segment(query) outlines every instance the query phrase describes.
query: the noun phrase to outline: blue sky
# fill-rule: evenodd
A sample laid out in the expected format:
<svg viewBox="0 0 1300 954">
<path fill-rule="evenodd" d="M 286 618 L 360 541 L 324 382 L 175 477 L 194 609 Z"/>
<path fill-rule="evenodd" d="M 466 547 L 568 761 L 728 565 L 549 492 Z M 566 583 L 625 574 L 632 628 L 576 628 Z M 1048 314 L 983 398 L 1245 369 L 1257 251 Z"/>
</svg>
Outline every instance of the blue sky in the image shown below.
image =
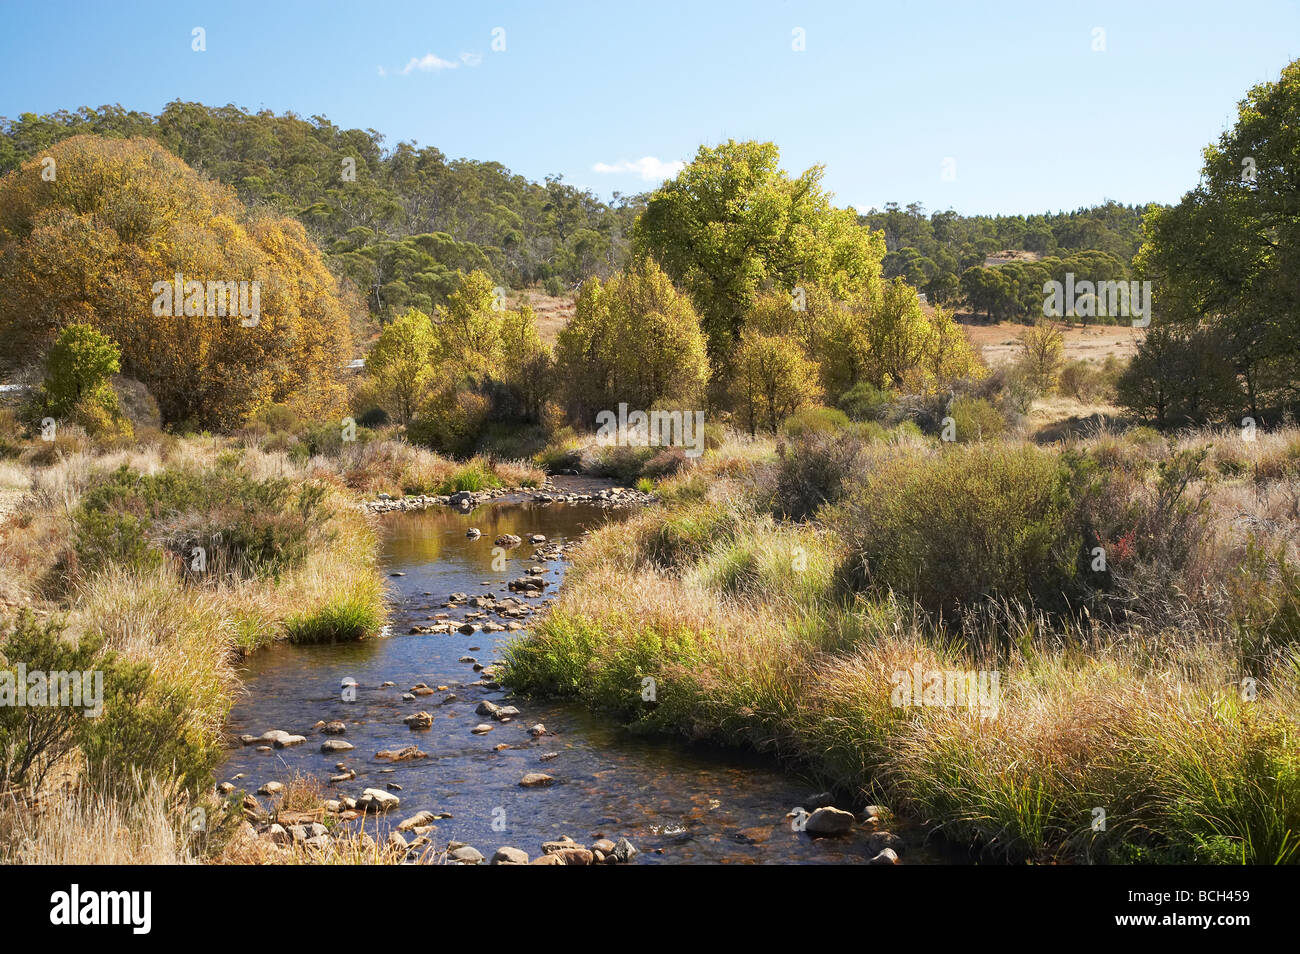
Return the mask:
<svg viewBox="0 0 1300 954">
<path fill-rule="evenodd" d="M 1222 2 L 779 2 L 535 2 L 155 3 L 0 2 L 0 116 L 112 103 L 156 113 L 173 98 L 326 116 L 340 126 L 377 129 L 389 139 L 437 146 L 450 156 L 495 160 L 534 180 L 554 172 L 603 196 L 651 189 L 659 175 L 707 144 L 743 137 L 774 140 L 791 172 L 821 161 L 838 203 L 865 208 L 892 200 L 971 213 L 1070 209 L 1103 201 L 1174 201 L 1197 180 L 1201 148 L 1230 124 L 1241 95 L 1300 55 L 1300 6 L 1293 0 Z M 191 50 L 194 27 L 206 30 L 206 51 Z M 493 29 L 504 28 L 504 50 L 493 51 Z M 795 50 L 795 28 L 802 29 L 805 49 Z"/>
</svg>

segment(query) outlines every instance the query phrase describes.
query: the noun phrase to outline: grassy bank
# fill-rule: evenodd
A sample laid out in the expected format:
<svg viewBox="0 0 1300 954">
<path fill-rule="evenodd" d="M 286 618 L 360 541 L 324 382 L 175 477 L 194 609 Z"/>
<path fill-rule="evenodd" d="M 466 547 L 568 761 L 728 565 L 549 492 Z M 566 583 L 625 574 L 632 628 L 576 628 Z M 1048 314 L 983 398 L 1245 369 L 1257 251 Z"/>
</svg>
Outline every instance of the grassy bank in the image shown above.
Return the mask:
<svg viewBox="0 0 1300 954">
<path fill-rule="evenodd" d="M 517 689 L 577 699 L 646 731 L 680 734 L 773 753 L 861 804 L 884 802 L 930 831 L 996 859 L 1275 863 L 1300 861 L 1300 553 L 1300 433 L 1292 428 L 1244 442 L 1237 432 L 1194 432 L 1171 440 L 1144 430 L 1094 436 L 1045 449 L 1015 440 L 952 446 L 904 432 L 819 434 L 783 445 L 731 439 L 660 486 L 663 506 L 597 532 L 581 550 L 553 609 L 509 654 L 508 682 Z M 898 676 L 921 672 L 997 673 L 996 713 L 946 704 L 898 705 Z"/>
<path fill-rule="evenodd" d="M 104 713 L 99 718 L 41 722 L 41 744 L 27 741 L 41 710 L 6 708 L 0 730 L 0 859 L 54 863 L 93 843 L 93 860 L 127 862 L 211 860 L 239 843 L 238 806 L 222 806 L 211 793 L 211 774 L 220 757 L 222 731 L 238 686 L 237 660 L 277 640 L 313 643 L 365 638 L 377 634 L 386 616 L 376 523 L 357 507 L 358 498 L 380 492 L 430 493 L 539 482 L 545 477 L 528 466 L 477 460 L 458 462 L 370 433 L 354 445 L 256 430 L 221 438 L 155 435 L 124 447 L 96 446 L 73 428 L 64 428 L 56 442 L 14 438 L 0 472 L 0 606 L 0 666 L 104 671 Z M 190 831 L 195 810 L 204 811 L 204 832 Z"/>
</svg>

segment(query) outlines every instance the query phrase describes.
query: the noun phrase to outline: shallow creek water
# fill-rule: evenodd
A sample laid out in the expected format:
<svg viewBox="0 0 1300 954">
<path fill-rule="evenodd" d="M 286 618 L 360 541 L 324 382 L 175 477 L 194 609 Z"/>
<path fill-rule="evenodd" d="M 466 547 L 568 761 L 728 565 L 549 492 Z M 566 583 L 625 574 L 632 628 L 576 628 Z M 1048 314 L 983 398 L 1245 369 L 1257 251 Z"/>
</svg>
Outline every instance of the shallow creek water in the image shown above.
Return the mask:
<svg viewBox="0 0 1300 954">
<path fill-rule="evenodd" d="M 451 592 L 508 597 L 507 583 L 537 563 L 527 535 L 540 532 L 553 542 L 575 539 L 585 529 L 618 517 L 618 512 L 583 504 L 497 502 L 464 514 L 444 507 L 385 515 L 383 561 L 392 587 L 391 636 L 352 644 L 312 647 L 278 645 L 251 657 L 242 673 L 246 690 L 231 714 L 231 737 L 280 729 L 308 737 L 305 744 L 264 754 L 236 743 L 218 777 L 245 774 L 236 784 L 248 791 L 302 773 L 326 780 L 340 761 L 356 772 L 355 780 L 325 787 L 331 798 L 397 783 L 400 806 L 385 816 L 365 819 L 366 830 L 385 838 L 388 827 L 422 810 L 448 814 L 428 836 L 438 848 L 453 840 L 472 844 L 489 859 L 498 846 L 511 845 L 536 856 L 543 841 L 567 835 L 586 845 L 596 836 L 627 837 L 641 852 L 635 863 L 860 863 L 868 857 L 863 834 L 820 840 L 793 831 L 785 814 L 816 790 L 756 757 L 677 741 L 639 737 L 606 718 L 567 703 L 558 704 L 467 685 L 480 679 L 465 656 L 487 665 L 525 631 L 406 635 L 413 625 L 429 625 L 437 612 L 461 622 L 467 608 L 441 608 Z M 316 721 L 345 721 L 352 752 L 322 754 Z M 518 706 L 522 715 L 503 725 L 473 711 L 481 699 Z M 375 759 L 375 752 L 413 744 L 429 754 L 427 759 L 391 764 Z M 506 552 L 506 570 L 492 570 L 494 539 L 505 532 L 523 536 L 525 544 Z M 526 600 L 535 605 L 556 592 L 565 564 L 551 561 L 545 593 Z M 422 709 L 434 715 L 432 729 L 412 731 L 401 719 Z M 541 771 L 557 779 L 551 788 L 521 788 L 524 774 Z M 420 682 L 450 690 L 404 702 L 401 694 Z M 933 860 L 908 836 L 903 863 Z M 357 681 L 356 701 L 343 702 L 340 685 L 347 676 Z M 533 740 L 527 728 L 541 722 L 548 735 Z M 471 734 L 480 722 L 494 725 L 491 733 Z M 483 531 L 479 539 L 466 539 L 470 526 Z"/>
</svg>

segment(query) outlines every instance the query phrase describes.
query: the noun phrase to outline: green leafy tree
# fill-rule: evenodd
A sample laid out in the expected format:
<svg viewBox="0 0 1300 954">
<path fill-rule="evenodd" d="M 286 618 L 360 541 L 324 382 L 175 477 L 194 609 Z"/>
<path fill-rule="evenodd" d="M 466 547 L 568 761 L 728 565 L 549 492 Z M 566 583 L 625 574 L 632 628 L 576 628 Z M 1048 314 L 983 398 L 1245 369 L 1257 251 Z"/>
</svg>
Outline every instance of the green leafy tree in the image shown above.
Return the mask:
<svg viewBox="0 0 1300 954">
<path fill-rule="evenodd" d="M 413 309 L 386 325 L 366 358 L 366 370 L 376 381 L 391 414 L 403 425 L 408 425 L 435 380 L 434 358 L 437 339 L 429 316 Z"/>
<path fill-rule="evenodd" d="M 574 415 L 588 424 L 598 411 L 615 409 L 620 402 L 627 402 L 632 409 L 645 410 L 672 405 L 682 409 L 698 407 L 710 374 L 705 339 L 695 309 L 687 297 L 677 292 L 667 275 L 652 261 L 643 258 L 602 285 L 597 279 L 585 283 L 577 302 L 575 316 L 559 335 L 556 348 L 557 371 Z"/>
<path fill-rule="evenodd" d="M 731 373 L 731 405 L 743 425 L 753 436 L 759 429 L 775 431 L 783 420 L 801 408 L 818 403 L 822 396 L 816 364 L 807 358 L 785 338 L 747 330 L 743 334 L 732 360 Z"/>
<path fill-rule="evenodd" d="M 102 418 L 120 419 L 121 414 L 117 398 L 109 379 L 120 370 L 120 349 L 112 339 L 87 324 L 72 324 L 61 330 L 46 356 L 45 377 L 37 396 L 40 416 L 48 415 L 57 419 L 76 418 L 83 424 Z"/>
<path fill-rule="evenodd" d="M 726 356 L 740 338 L 746 317 L 762 290 L 772 288 L 789 292 L 797 286 L 820 285 L 833 297 L 846 297 L 860 290 L 879 274 L 884 245 L 881 236 L 859 225 L 853 211 L 832 207 L 830 195 L 821 186 L 823 168 L 817 165 L 792 178 L 779 167 L 779 150 L 771 143 L 729 141 L 715 148 L 701 147 L 692 163 L 652 195 L 634 230 L 634 249 L 652 254 L 675 283 L 687 290 L 699 311 L 714 362 Z"/>
<path fill-rule="evenodd" d="M 1239 104 L 1236 124 L 1205 150 L 1200 183 L 1172 208 L 1153 210 L 1146 219 L 1146 239 L 1135 264 L 1152 283 L 1158 307 L 1156 319 L 1189 329 L 1214 328 L 1242 383 L 1245 410 L 1258 417 L 1265 408 L 1296 404 L 1300 389 L 1300 288 L 1295 277 L 1300 270 L 1300 127 L 1294 119 L 1300 112 L 1300 60 L 1287 65 L 1278 80 L 1256 85 Z"/>
</svg>

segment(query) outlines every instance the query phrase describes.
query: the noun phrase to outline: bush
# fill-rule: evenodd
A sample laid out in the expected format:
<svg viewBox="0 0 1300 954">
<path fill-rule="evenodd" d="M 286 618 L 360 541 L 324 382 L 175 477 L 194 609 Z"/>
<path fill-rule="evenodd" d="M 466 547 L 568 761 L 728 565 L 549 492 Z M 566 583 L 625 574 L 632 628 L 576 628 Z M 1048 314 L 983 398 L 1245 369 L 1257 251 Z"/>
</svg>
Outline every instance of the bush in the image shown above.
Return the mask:
<svg viewBox="0 0 1300 954">
<path fill-rule="evenodd" d="M 995 439 L 1002 436 L 1006 430 L 1006 422 L 1000 411 L 988 399 L 966 396 L 958 396 L 950 405 L 949 412 L 954 428 L 955 438 L 958 443 L 968 443 Z"/>
<path fill-rule="evenodd" d="M 192 706 L 188 689 L 164 683 L 151 674 L 149 662 L 123 663 L 106 672 L 104 680 L 104 712 L 98 719 L 84 720 L 80 743 L 92 780 L 122 798 L 136 791 L 136 777 L 160 776 L 170 778 L 192 793 L 206 785 L 222 752 L 217 740 L 206 735 L 190 717 Z"/>
<path fill-rule="evenodd" d="M 854 421 L 879 421 L 884 417 L 890 402 L 889 393 L 875 387 L 867 381 L 862 381 L 840 395 L 838 406 Z"/>
<path fill-rule="evenodd" d="M 455 456 L 466 456 L 473 452 L 487 423 L 491 406 L 487 398 L 471 390 L 464 389 L 451 393 L 443 393 L 423 405 L 416 417 L 407 427 L 407 438 L 413 443 L 428 447 L 439 453 Z"/>
<path fill-rule="evenodd" d="M 18 705 L 15 697 L 5 698 L 7 692 L 28 693 L 30 682 L 18 680 L 17 666 L 23 664 L 27 673 L 43 672 L 48 679 L 52 673 L 66 673 L 79 678 L 81 673 L 112 665 L 112 658 L 101 656 L 101 642 L 86 637 L 74 644 L 63 639 L 63 623 L 55 621 L 38 622 L 32 612 L 23 610 L 0 640 L 0 791 L 14 785 L 30 784 L 39 789 L 48 771 L 76 745 L 79 732 L 87 721 L 86 710 L 94 708 L 92 701 L 83 698 L 81 708 L 65 705 Z M 48 693 L 54 688 L 47 682 L 45 689 Z"/>
<path fill-rule="evenodd" d="M 781 433 L 788 438 L 796 438 L 812 434 L 833 435 L 846 429 L 850 422 L 848 416 L 842 411 L 834 408 L 820 407 L 810 407 L 797 411 L 781 424 Z"/>
<path fill-rule="evenodd" d="M 784 451 L 777 468 L 771 508 L 776 515 L 799 520 L 810 518 L 826 503 L 840 500 L 846 480 L 862 466 L 864 443 L 858 436 L 849 434 L 834 435 L 811 433 L 797 439 Z"/>
<path fill-rule="evenodd" d="M 880 592 L 891 590 L 914 598 L 929 611 L 960 615 L 963 609 L 983 599 L 1018 599 L 1049 609 L 1064 609 L 1069 596 L 1080 588 L 1077 577 L 1083 550 L 1083 535 L 1076 529 L 1070 492 L 1073 473 L 1058 455 L 1029 447 L 975 445 L 918 458 L 914 455 L 885 460 L 849 488 L 844 501 L 829 510 L 827 518 L 849 547 L 850 557 L 843 570 L 846 583 Z"/>
<path fill-rule="evenodd" d="M 205 472 L 165 471 L 151 475 L 140 474 L 125 467 L 102 477 L 85 494 L 74 516 L 74 544 L 84 571 L 119 563 L 137 567 L 155 565 L 164 552 L 184 567 L 218 575 L 274 576 L 304 560 L 311 535 L 322 526 L 327 516 L 323 504 L 325 487 L 310 483 L 294 491 L 287 479 L 258 480 L 229 467 Z M 196 547 L 203 550 L 202 567 L 193 562 Z"/>
</svg>

